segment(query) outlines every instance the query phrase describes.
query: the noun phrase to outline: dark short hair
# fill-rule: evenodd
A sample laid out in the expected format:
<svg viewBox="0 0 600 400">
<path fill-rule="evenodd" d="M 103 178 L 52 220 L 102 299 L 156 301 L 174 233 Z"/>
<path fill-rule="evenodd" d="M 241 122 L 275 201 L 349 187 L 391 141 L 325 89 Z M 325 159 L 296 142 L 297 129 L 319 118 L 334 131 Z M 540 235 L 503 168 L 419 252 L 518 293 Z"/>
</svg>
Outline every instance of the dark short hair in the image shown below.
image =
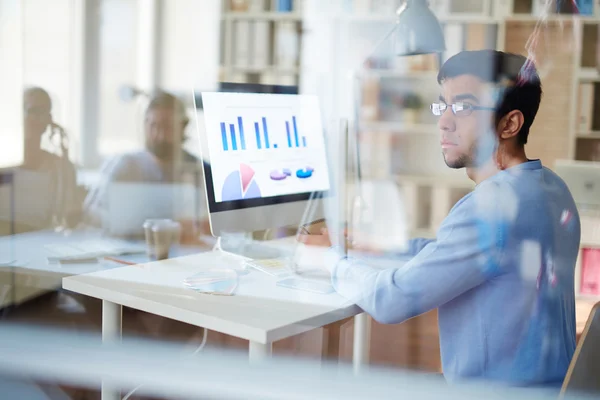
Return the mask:
<svg viewBox="0 0 600 400">
<path fill-rule="evenodd" d="M 179 98 L 172 94 L 164 91 L 157 91 L 151 95 L 148 105 L 146 109 L 146 115 L 152 110 L 159 108 L 164 108 L 173 110 L 176 116 L 180 118 L 184 126 L 189 123 L 189 118 L 187 114 L 185 105 Z"/>
<path fill-rule="evenodd" d="M 517 140 L 520 145 L 526 145 L 528 138 L 529 132 L 539 108 L 542 95 L 541 81 L 534 63 L 522 55 L 491 50 L 481 50 L 477 51 L 463 51 L 448 59 L 441 68 L 437 76 L 438 83 L 442 84 L 445 79 L 465 75 L 474 75 L 483 81 L 495 84 L 499 88 L 496 106 L 496 125 L 505 115 L 514 110 L 520 111 L 524 117 L 524 123 L 518 134 Z"/>
</svg>

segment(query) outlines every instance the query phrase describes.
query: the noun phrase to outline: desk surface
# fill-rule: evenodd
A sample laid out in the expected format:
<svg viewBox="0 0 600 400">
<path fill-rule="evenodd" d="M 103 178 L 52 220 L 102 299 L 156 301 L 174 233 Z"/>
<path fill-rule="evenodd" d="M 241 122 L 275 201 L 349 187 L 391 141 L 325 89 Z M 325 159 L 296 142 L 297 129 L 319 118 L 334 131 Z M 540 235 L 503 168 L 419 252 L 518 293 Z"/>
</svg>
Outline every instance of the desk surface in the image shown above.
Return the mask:
<svg viewBox="0 0 600 400">
<path fill-rule="evenodd" d="M 239 283 L 234 296 L 215 296 L 196 293 L 182 285 L 184 279 L 203 270 L 215 268 L 239 267 L 242 259 L 215 251 L 200 254 L 134 266 L 130 266 L 84 275 L 63 278 L 63 285 L 65 289 L 202 327 L 252 341 L 265 344 L 302 333 L 358 314 L 363 311 L 336 294 L 317 294 L 275 286 L 277 279 L 259 271 L 251 271 L 248 275 L 239 275 Z"/>
<path fill-rule="evenodd" d="M 68 275 L 89 273 L 106 268 L 99 263 L 84 263 L 63 265 L 59 263 L 52 263 L 48 262 L 47 257 L 51 255 L 45 248 L 46 245 L 53 244 L 63 244 L 75 242 L 80 240 L 97 239 L 101 237 L 100 231 L 76 232 L 68 236 L 51 231 L 40 231 L 9 236 L 0 237 L 0 251 L 3 261 L 17 261 L 9 266 L 15 270 L 26 269 Z"/>
<path fill-rule="evenodd" d="M 7 281 L 2 283 L 12 285 L 14 290 L 10 300 L 5 298 L 2 305 L 17 304 L 44 293 L 49 290 L 55 290 L 61 287 L 63 277 L 90 273 L 119 267 L 122 265 L 111 262 L 89 262 L 66 264 L 48 262 L 47 257 L 52 254 L 44 247 L 49 244 L 70 244 L 85 240 L 93 240 L 102 239 L 102 233 L 98 230 L 74 231 L 70 236 L 48 230 L 0 237 L 0 257 L 2 262 L 15 261 L 0 267 L 0 272 L 14 274 L 14 278 L 4 277 Z M 174 249 L 175 254 L 182 255 L 195 253 L 203 249 L 199 247 L 189 246 L 179 246 Z M 145 259 L 145 255 L 139 255 L 137 259 Z"/>
</svg>

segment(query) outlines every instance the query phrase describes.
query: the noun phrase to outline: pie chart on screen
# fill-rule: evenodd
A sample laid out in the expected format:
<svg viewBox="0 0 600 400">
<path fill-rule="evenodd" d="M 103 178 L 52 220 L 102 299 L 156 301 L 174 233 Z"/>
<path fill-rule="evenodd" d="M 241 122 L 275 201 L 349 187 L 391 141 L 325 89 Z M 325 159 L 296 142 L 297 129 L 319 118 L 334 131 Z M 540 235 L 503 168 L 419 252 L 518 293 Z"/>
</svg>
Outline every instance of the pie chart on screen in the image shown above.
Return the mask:
<svg viewBox="0 0 600 400">
<path fill-rule="evenodd" d="M 252 167 L 245 164 L 240 164 L 239 170 L 233 172 L 228 175 L 222 187 L 222 201 L 230 201 L 255 198 L 261 198 L 261 191 L 255 179 L 255 172 Z"/>
</svg>

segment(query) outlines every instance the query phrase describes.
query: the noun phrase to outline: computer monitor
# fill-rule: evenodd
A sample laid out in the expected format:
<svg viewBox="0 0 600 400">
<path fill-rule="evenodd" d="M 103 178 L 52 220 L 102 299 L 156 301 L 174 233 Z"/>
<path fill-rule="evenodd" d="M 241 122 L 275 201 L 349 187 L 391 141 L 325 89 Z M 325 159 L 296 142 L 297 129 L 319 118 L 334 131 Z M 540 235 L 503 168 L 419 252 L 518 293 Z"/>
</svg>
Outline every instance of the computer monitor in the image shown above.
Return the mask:
<svg viewBox="0 0 600 400">
<path fill-rule="evenodd" d="M 555 164 L 555 171 L 566 183 L 571 193 L 578 208 L 582 211 L 595 211 L 600 210 L 600 164 L 591 162 L 564 160 L 557 160 Z"/>
<path fill-rule="evenodd" d="M 221 236 L 225 232 L 251 232 L 303 223 L 322 218 L 323 214 L 322 198 L 328 195 L 331 187 L 325 141 L 317 96 L 273 94 L 223 93 L 202 92 L 206 139 L 201 141 L 202 155 L 205 162 L 204 175 L 211 229 L 213 236 Z M 304 213 L 310 204 L 311 213 Z"/>
</svg>

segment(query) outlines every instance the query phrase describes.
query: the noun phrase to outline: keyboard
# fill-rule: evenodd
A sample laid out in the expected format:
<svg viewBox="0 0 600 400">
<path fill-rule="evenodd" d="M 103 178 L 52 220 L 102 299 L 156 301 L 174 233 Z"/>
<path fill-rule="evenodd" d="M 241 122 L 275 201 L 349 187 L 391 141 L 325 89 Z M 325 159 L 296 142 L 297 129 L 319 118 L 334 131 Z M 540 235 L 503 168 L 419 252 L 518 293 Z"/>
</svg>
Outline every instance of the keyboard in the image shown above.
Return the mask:
<svg viewBox="0 0 600 400">
<path fill-rule="evenodd" d="M 131 254 L 136 254 L 145 253 L 146 249 L 144 245 L 134 244 L 126 241 L 115 239 L 110 239 L 99 239 L 75 241 L 67 243 L 57 243 L 45 245 L 44 247 L 48 255 L 48 261 L 68 261 L 90 259 L 108 256 L 117 256 Z"/>
</svg>

